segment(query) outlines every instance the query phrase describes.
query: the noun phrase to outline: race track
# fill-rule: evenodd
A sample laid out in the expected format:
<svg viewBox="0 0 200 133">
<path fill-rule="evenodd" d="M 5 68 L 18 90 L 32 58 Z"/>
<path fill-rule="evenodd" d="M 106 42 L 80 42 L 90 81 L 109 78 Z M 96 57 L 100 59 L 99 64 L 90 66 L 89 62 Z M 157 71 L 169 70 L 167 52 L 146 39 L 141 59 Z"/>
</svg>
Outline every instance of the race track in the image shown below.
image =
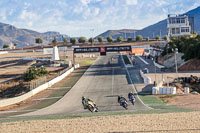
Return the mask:
<svg viewBox="0 0 200 133">
<path fill-rule="evenodd" d="M 97 105 L 99 109 L 99 112 L 116 111 L 126 111 L 117 101 L 117 96 L 120 95 L 124 96 L 128 101 L 128 92 L 132 91 L 132 92 L 136 93 L 133 85 L 130 79 L 130 75 L 125 67 L 121 56 L 117 53 L 107 53 L 107 56 L 103 56 L 99 57 L 95 62 L 85 73 L 75 85 L 64 97 L 54 104 L 48 107 L 29 113 L 20 116 L 32 116 L 49 115 L 66 114 L 70 114 L 89 113 L 89 110 L 84 110 L 81 101 L 81 96 L 85 96 L 93 100 Z M 139 110 L 150 109 L 136 96 L 136 102 L 134 106 L 129 102 L 128 110 Z M 110 59 L 113 57 L 113 60 Z"/>
</svg>

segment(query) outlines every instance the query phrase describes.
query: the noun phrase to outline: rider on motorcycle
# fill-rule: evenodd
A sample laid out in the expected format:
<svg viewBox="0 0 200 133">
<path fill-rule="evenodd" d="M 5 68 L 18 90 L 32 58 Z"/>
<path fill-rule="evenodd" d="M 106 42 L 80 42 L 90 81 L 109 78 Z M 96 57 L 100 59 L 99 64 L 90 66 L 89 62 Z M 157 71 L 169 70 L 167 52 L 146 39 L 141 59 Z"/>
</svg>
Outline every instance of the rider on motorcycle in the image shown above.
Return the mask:
<svg viewBox="0 0 200 133">
<path fill-rule="evenodd" d="M 129 100 L 134 100 L 135 102 L 135 97 L 133 93 L 132 92 L 132 91 L 128 93 L 128 96 Z"/>
<path fill-rule="evenodd" d="M 95 107 L 95 103 L 91 100 L 90 99 L 83 96 L 82 99 L 82 103 L 84 107 L 84 109 L 87 109 L 86 104 L 88 104 L 90 101 Z"/>
<path fill-rule="evenodd" d="M 120 105 L 124 105 L 122 104 L 128 101 L 123 97 L 121 96 L 118 96 L 118 103 L 119 101 Z"/>
</svg>

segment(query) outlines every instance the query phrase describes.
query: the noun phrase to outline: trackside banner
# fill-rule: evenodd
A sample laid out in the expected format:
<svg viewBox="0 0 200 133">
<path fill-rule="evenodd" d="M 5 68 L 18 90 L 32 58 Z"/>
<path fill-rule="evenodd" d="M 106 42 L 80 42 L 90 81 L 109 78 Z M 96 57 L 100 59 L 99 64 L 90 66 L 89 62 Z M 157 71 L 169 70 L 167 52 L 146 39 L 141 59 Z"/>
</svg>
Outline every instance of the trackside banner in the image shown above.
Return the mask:
<svg viewBox="0 0 200 133">
<path fill-rule="evenodd" d="M 88 47 L 86 48 L 74 48 L 74 53 L 85 53 L 96 52 L 100 52 L 100 47 Z"/>
<path fill-rule="evenodd" d="M 74 48 L 74 53 L 83 53 L 98 52 L 102 52 L 104 49 L 105 48 L 105 52 L 111 52 L 126 51 L 131 51 L 131 46 L 108 46 L 110 47 L 92 47 L 78 48 Z"/>
<path fill-rule="evenodd" d="M 104 48 L 106 48 L 106 52 L 111 52 L 124 51 L 131 51 L 131 46 L 111 46 L 107 47 Z"/>
</svg>

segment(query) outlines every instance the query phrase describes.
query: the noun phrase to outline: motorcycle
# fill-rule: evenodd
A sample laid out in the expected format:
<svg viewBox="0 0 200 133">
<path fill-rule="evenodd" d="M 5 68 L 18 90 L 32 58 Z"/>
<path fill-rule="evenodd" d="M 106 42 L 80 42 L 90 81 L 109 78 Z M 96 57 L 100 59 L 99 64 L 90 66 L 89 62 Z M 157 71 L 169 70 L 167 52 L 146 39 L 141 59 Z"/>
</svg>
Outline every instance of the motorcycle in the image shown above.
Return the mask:
<svg viewBox="0 0 200 133">
<path fill-rule="evenodd" d="M 127 111 L 128 107 L 128 103 L 126 101 L 122 103 L 122 105 Z"/>
<path fill-rule="evenodd" d="M 118 101 L 122 107 L 125 107 L 123 108 L 128 109 L 128 105 L 127 101 L 123 98 L 119 99 L 118 100 Z"/>
<path fill-rule="evenodd" d="M 92 112 L 98 112 L 98 108 L 94 102 L 88 101 L 87 105 L 86 103 L 85 105 L 88 110 Z"/>
<path fill-rule="evenodd" d="M 135 98 L 134 95 L 131 95 L 129 98 L 129 100 L 132 104 L 133 106 L 135 102 Z"/>
</svg>

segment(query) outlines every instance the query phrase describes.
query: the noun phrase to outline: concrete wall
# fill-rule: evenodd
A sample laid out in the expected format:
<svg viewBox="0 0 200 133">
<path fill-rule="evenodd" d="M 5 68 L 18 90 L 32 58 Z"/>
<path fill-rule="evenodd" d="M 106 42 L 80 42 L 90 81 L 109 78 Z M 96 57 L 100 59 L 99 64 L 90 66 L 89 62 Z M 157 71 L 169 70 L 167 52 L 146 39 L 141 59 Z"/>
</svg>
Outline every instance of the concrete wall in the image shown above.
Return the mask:
<svg viewBox="0 0 200 133">
<path fill-rule="evenodd" d="M 4 51 L 0 52 L 0 54 L 7 54 L 9 52 L 7 51 Z"/>
<path fill-rule="evenodd" d="M 78 68 L 81 66 L 78 64 L 76 65 L 61 75 L 46 83 L 42 85 L 27 93 L 23 95 L 17 97 L 1 100 L 0 101 L 0 107 L 4 107 L 18 103 L 23 101 L 29 98 L 42 91 L 50 87 L 54 84 L 60 81 L 70 74 L 70 73 L 74 71 L 74 69 Z"/>
<path fill-rule="evenodd" d="M 140 69 L 140 74 L 144 81 L 144 83 L 150 84 L 151 82 L 151 78 L 147 77 Z"/>
<path fill-rule="evenodd" d="M 164 61 L 163 65 L 168 68 L 174 68 L 175 70 L 175 56 L 173 55 L 172 57 Z M 177 62 L 178 68 L 182 63 L 183 65 L 184 61 L 181 57 L 183 56 L 183 53 L 178 53 L 176 57 L 177 57 Z"/>
</svg>

